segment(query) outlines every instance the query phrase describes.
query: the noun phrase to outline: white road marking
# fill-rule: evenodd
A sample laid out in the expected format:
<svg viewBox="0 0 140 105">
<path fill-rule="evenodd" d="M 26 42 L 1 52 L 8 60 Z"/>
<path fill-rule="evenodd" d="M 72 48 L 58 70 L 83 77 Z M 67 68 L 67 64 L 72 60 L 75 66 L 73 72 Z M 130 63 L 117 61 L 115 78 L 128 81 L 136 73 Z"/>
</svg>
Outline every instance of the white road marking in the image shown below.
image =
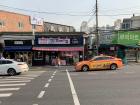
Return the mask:
<svg viewBox="0 0 140 105">
<path fill-rule="evenodd" d="M 46 89 L 49 85 L 49 83 L 46 83 L 45 87 Z"/>
<path fill-rule="evenodd" d="M 12 95 L 12 93 L 4 93 L 6 94 L 2 93 L 4 94 L 0 94 L 0 97 L 8 97 Z"/>
<path fill-rule="evenodd" d="M 13 77 L 6 77 L 8 78 L 12 79 L 10 78 L 14 79 L 12 78 L 19 79 L 35 79 L 31 77 L 17 77 L 11 76 Z"/>
<path fill-rule="evenodd" d="M 27 84 L 25 83 L 22 83 L 18 84 L 0 84 L 0 86 L 23 86 Z"/>
<path fill-rule="evenodd" d="M 80 105 L 80 103 L 76 92 L 74 86 L 73 82 L 67 69 L 66 70 L 69 81 L 72 94 L 74 102 L 74 105 Z"/>
<path fill-rule="evenodd" d="M 56 74 L 53 74 L 54 77 Z"/>
<path fill-rule="evenodd" d="M 32 104 L 35 105 L 39 105 L 37 104 Z"/>
<path fill-rule="evenodd" d="M 53 72 L 56 73 L 58 71 Z"/>
<path fill-rule="evenodd" d="M 51 82 L 52 80 L 53 79 L 49 79 L 48 82 Z"/>
<path fill-rule="evenodd" d="M 54 76 L 51 76 L 51 78 L 54 78 Z"/>
<path fill-rule="evenodd" d="M 19 90 L 21 88 L 0 88 L 0 91 L 10 91 L 15 90 Z"/>
<path fill-rule="evenodd" d="M 44 96 L 45 92 L 46 91 L 41 91 L 39 95 L 38 94 L 38 98 L 42 98 Z"/>
<path fill-rule="evenodd" d="M 32 80 L 23 80 L 21 81 L 0 81 L 0 83 L 18 83 L 21 82 L 19 83 L 24 82 L 30 82 Z"/>
<path fill-rule="evenodd" d="M 18 79 L 14 78 L 7 78 L 5 79 L 0 79 L 0 81 L 14 81 L 18 80 L 19 81 L 25 80 L 29 80 L 31 79 L 26 79 L 18 78 L 20 79 L 16 78 Z"/>
<path fill-rule="evenodd" d="M 21 75 L 24 77 L 37 77 L 41 75 L 39 75 Z"/>
</svg>

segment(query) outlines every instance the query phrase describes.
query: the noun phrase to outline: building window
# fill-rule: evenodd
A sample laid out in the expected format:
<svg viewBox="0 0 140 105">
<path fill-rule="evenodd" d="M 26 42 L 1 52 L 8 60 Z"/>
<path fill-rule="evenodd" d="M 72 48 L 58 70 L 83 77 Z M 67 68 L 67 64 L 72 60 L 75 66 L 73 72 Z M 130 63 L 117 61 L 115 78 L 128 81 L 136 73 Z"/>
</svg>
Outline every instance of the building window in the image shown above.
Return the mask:
<svg viewBox="0 0 140 105">
<path fill-rule="evenodd" d="M 23 29 L 24 25 L 22 22 L 18 22 L 18 27 L 19 29 Z"/>
<path fill-rule="evenodd" d="M 34 23 L 32 26 L 32 29 L 36 29 L 36 25 Z"/>
<path fill-rule="evenodd" d="M 5 26 L 5 22 L 2 20 L 0 20 L 0 27 L 4 27 Z"/>
</svg>

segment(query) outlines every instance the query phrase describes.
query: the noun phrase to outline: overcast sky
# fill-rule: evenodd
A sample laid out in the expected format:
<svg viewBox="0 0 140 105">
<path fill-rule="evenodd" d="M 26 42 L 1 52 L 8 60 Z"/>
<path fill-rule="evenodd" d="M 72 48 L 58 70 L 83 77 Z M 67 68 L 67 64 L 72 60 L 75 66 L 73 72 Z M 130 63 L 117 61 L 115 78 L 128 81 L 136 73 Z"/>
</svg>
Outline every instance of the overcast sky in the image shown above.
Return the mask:
<svg viewBox="0 0 140 105">
<path fill-rule="evenodd" d="M 6 10 L 14 12 L 22 13 L 28 15 L 36 16 L 44 18 L 45 20 L 49 22 L 67 25 L 74 26 L 78 31 L 82 22 L 82 21 L 86 21 L 90 20 L 92 21 L 89 21 L 89 26 L 93 26 L 95 23 L 95 16 L 89 16 L 92 15 L 94 13 L 95 1 L 96 0 L 0 0 L 0 9 L 2 10 Z M 115 20 L 118 19 L 122 19 L 127 17 L 130 18 L 134 12 L 136 15 L 140 15 L 140 0 L 98 0 L 99 10 L 99 26 L 104 26 L 108 24 L 111 25 L 113 25 Z M 32 11 L 37 11 L 35 12 L 30 12 Z M 22 10 L 23 8 L 24 10 L 24 11 Z M 37 13 L 40 12 L 42 13 Z"/>
</svg>

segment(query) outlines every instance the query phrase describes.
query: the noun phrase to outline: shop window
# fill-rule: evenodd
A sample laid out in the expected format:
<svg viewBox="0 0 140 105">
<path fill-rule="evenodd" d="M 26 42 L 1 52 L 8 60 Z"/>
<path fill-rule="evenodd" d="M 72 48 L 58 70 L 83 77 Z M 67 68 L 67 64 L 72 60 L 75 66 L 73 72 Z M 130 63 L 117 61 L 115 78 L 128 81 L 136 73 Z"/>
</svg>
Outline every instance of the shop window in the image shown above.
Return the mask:
<svg viewBox="0 0 140 105">
<path fill-rule="evenodd" d="M 34 55 L 34 59 L 37 60 L 43 60 L 43 52 L 35 52 Z"/>
</svg>

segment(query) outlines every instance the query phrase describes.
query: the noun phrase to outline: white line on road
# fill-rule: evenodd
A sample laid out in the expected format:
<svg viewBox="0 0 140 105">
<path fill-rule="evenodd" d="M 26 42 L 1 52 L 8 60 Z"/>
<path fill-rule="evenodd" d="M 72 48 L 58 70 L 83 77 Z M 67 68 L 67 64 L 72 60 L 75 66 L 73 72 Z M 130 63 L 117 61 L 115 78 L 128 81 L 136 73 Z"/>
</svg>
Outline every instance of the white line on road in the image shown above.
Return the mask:
<svg viewBox="0 0 140 105">
<path fill-rule="evenodd" d="M 53 74 L 54 77 L 56 74 Z"/>
<path fill-rule="evenodd" d="M 53 72 L 56 73 L 58 71 Z"/>
<path fill-rule="evenodd" d="M 0 81 L 0 83 L 16 83 L 21 82 L 19 83 L 24 82 L 30 82 L 32 80 L 26 80 L 24 81 Z"/>
<path fill-rule="evenodd" d="M 0 84 L 0 86 L 23 86 L 27 84 L 25 83 L 22 83 L 18 84 Z"/>
<path fill-rule="evenodd" d="M 66 70 L 69 81 L 72 94 L 74 102 L 75 105 L 80 105 L 80 103 L 76 92 L 74 86 L 73 82 L 67 69 Z"/>
<path fill-rule="evenodd" d="M 51 78 L 54 78 L 54 76 L 51 76 Z"/>
<path fill-rule="evenodd" d="M 0 79 L 0 81 L 14 81 L 18 80 L 19 81 L 25 80 L 29 80 L 31 79 L 26 79 L 18 78 L 20 79 L 14 78 L 9 79 L 11 78 L 9 78 L 5 78 L 7 79 Z"/>
<path fill-rule="evenodd" d="M 42 98 L 45 93 L 45 91 L 41 91 L 39 95 L 38 94 L 38 98 Z"/>
<path fill-rule="evenodd" d="M 53 79 L 49 79 L 48 82 L 51 82 L 52 80 Z"/>
<path fill-rule="evenodd" d="M 21 75 L 24 77 L 37 77 L 41 75 L 39 75 Z"/>
<path fill-rule="evenodd" d="M 15 90 L 19 90 L 21 88 L 0 88 L 0 91 L 10 91 Z"/>
<path fill-rule="evenodd" d="M 35 79 L 31 77 L 6 77 L 8 78 L 12 79 L 10 78 L 15 79 Z"/>
<path fill-rule="evenodd" d="M 7 93 L 3 94 L 0 94 L 0 97 L 8 97 L 12 95 L 12 93 Z"/>
<path fill-rule="evenodd" d="M 49 85 L 49 83 L 46 83 L 45 87 L 46 89 Z"/>
</svg>

